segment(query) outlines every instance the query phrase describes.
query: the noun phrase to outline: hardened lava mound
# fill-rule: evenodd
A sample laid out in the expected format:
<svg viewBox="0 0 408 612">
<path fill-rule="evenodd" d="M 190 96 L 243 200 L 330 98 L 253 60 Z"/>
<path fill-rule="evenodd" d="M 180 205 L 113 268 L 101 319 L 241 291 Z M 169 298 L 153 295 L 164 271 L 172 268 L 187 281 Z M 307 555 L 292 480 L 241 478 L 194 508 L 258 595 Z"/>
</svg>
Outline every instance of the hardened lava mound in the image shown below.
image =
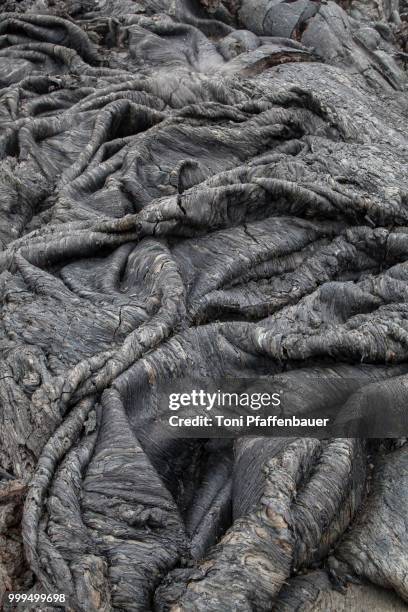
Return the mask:
<svg viewBox="0 0 408 612">
<path fill-rule="evenodd" d="M 408 609 L 408 426 L 399 437 L 288 438 L 186 439 L 160 435 L 151 385 L 194 372 L 201 377 L 277 376 L 296 388 L 308 407 L 338 405 L 348 412 L 369 410 L 373 398 L 404 421 L 408 403 L 408 152 L 407 117 L 408 6 L 405 0 L 164 0 L 4 0 L 0 16 L 0 598 L 4 609 L 39 610 L 39 606 L 9 603 L 8 592 L 67 594 L 63 610 L 78 612 L 181 612 L 400 611 Z M 59 609 L 43 603 L 41 611 Z"/>
</svg>

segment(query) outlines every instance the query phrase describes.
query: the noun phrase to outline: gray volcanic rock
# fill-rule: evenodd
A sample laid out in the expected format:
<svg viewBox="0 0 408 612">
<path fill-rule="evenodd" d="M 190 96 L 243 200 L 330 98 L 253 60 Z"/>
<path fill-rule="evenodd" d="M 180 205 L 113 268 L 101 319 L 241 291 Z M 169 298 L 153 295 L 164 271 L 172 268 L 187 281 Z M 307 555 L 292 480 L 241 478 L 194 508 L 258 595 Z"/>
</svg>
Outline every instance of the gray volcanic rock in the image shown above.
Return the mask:
<svg viewBox="0 0 408 612">
<path fill-rule="evenodd" d="M 8 591 L 67 595 L 62 609 L 87 612 L 130 611 L 215 612 L 366 609 L 403 610 L 408 597 L 406 512 L 408 500 L 407 443 L 408 278 L 407 101 L 406 94 L 407 8 L 405 3 L 356 1 L 154 0 L 5 0 L 0 18 L 0 604 L 5 609 L 30 610 L 29 604 L 9 604 Z M 266 377 L 284 391 L 299 413 L 327 410 L 340 432 L 327 439 L 293 437 L 181 438 L 164 432 L 157 387 L 193 375 L 203 379 Z"/>
</svg>

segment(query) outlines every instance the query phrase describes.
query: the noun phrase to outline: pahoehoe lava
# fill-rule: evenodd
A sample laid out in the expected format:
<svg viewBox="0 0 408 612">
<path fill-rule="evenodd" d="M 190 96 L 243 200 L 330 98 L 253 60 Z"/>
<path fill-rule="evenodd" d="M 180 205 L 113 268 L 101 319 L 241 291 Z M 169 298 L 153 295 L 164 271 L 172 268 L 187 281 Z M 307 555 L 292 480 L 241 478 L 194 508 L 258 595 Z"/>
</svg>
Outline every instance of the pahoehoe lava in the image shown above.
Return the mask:
<svg viewBox="0 0 408 612">
<path fill-rule="evenodd" d="M 31 610 L 30 604 L 9 604 L 7 592 L 66 593 L 67 603 L 59 608 L 73 612 L 144 611 L 199 612 L 405 610 L 408 602 L 408 443 L 401 437 L 184 439 L 161 436 L 156 426 L 157 407 L 150 394 L 152 384 L 195 372 L 202 377 L 279 376 L 311 406 L 339 403 L 347 413 L 369 410 L 373 398 L 380 398 L 384 414 L 394 410 L 404 420 L 408 404 L 408 101 L 407 97 L 408 5 L 406 0 L 68 0 L 3 0 L 0 18 L 0 601 L 5 609 Z M 355 382 L 344 397 L 339 392 L 347 378 Z M 311 386 L 309 377 L 321 375 L 321 383 Z M 43 603 L 43 611 L 59 609 Z"/>
</svg>

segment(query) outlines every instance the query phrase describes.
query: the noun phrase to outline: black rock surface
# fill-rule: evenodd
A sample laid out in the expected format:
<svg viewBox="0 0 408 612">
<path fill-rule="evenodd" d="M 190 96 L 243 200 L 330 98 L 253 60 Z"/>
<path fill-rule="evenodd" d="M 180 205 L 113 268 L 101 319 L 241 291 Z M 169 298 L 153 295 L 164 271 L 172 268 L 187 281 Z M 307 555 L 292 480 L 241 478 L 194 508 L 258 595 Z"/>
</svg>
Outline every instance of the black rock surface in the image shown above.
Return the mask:
<svg viewBox="0 0 408 612">
<path fill-rule="evenodd" d="M 0 601 L 9 610 L 8 592 L 65 593 L 68 601 L 60 608 L 77 612 L 138 611 L 199 612 L 405 610 L 408 599 L 408 447 L 402 430 L 399 439 L 327 438 L 180 439 L 161 435 L 151 385 L 193 373 L 201 377 L 277 376 L 309 406 L 339 406 L 345 419 L 359 411 L 368 415 L 375 397 L 385 414 L 392 412 L 404 420 L 408 403 L 408 156 L 406 75 L 408 6 L 395 0 L 286 0 L 5 0 L 0 17 Z M 345 395 L 343 381 L 353 380 Z"/>
</svg>

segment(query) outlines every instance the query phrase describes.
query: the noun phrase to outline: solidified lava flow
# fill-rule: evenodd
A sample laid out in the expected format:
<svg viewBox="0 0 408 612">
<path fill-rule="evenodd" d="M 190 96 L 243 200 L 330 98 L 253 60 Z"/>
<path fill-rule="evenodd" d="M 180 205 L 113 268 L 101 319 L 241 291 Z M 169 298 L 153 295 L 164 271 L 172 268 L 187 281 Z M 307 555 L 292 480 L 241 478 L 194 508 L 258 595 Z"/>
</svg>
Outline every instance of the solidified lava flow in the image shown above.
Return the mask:
<svg viewBox="0 0 408 612">
<path fill-rule="evenodd" d="M 0 609 L 39 610 L 38 603 L 10 601 L 9 593 L 65 594 L 65 602 L 41 603 L 42 611 L 105 612 L 400 611 L 408 609 L 408 222 L 408 150 L 407 117 L 408 4 L 403 0 L 94 0 L 2 0 L 0 22 Z M 276 436 L 193 438 L 163 435 L 152 385 L 192 374 L 203 378 L 276 377 L 303 406 L 319 406 L 348 418 L 359 413 L 370 423 L 373 403 L 399 423 L 398 431 L 325 438 Z"/>
</svg>

